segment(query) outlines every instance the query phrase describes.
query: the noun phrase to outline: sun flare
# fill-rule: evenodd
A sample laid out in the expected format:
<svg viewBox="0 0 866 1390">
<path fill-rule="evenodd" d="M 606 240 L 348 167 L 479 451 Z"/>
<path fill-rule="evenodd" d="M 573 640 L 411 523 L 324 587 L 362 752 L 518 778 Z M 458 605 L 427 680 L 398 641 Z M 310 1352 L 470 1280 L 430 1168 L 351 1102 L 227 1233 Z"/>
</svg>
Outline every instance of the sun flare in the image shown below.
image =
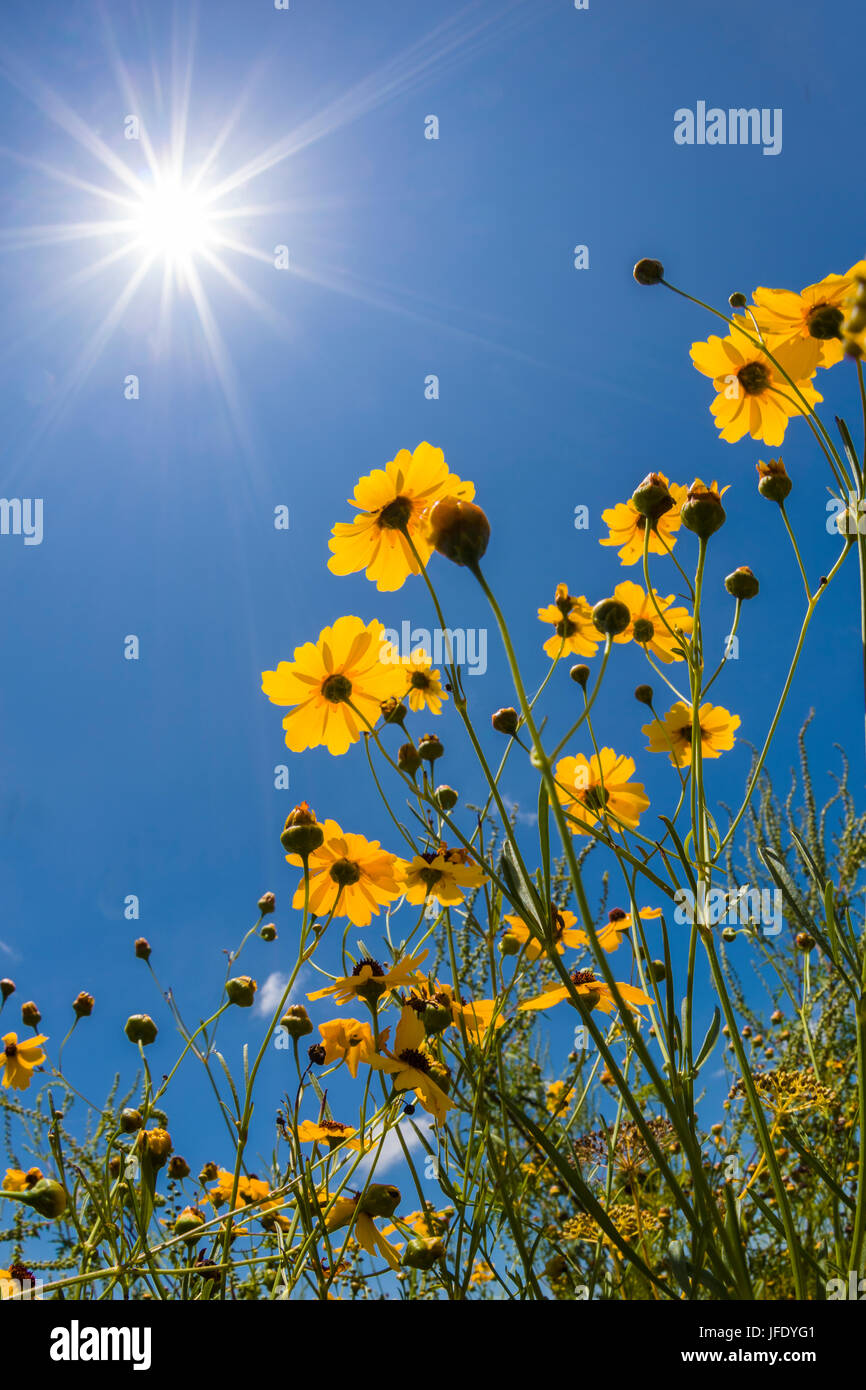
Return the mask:
<svg viewBox="0 0 866 1390">
<path fill-rule="evenodd" d="M 159 184 L 143 196 L 133 215 L 136 238 L 143 250 L 173 262 L 185 261 L 202 250 L 212 241 L 214 232 L 206 201 L 191 188 L 177 182 L 166 182 Z"/>
</svg>

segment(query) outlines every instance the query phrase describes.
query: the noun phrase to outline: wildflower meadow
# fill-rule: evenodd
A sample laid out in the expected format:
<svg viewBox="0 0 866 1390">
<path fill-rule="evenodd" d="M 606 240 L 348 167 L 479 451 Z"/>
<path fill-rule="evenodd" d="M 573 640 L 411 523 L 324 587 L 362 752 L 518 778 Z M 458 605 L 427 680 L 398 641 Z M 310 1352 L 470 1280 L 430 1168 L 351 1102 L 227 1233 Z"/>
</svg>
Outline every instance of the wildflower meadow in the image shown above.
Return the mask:
<svg viewBox="0 0 866 1390">
<path fill-rule="evenodd" d="M 53 1359 L 87 1359 L 80 1307 L 174 1304 L 541 1302 L 696 1310 L 702 1336 L 734 1304 L 753 1331 L 762 1304 L 796 1305 L 801 1347 L 813 1305 L 866 1298 L 866 810 L 862 796 L 866 654 L 866 262 L 853 229 L 846 262 L 809 247 L 810 283 L 759 285 L 714 303 L 674 238 L 610 272 L 636 332 L 674 323 L 680 350 L 663 399 L 648 393 L 642 416 L 666 412 L 669 447 L 649 460 L 633 436 L 617 439 L 618 466 L 602 476 L 604 505 L 574 522 L 581 542 L 553 528 L 541 539 L 555 583 L 539 577 L 507 535 L 536 526 L 532 499 L 547 486 L 543 448 L 518 479 L 450 444 L 447 428 L 386 427 L 387 450 L 329 451 L 326 411 L 317 423 L 330 475 L 306 468 L 292 507 L 317 557 L 282 593 L 278 640 L 256 628 L 245 669 L 220 664 L 220 614 L 183 640 L 209 660 L 190 717 L 206 722 L 236 676 L 276 779 L 264 812 L 273 881 L 238 854 L 244 919 L 199 876 L 212 944 L 189 950 L 127 896 L 123 922 L 95 942 L 79 929 L 55 999 L 47 984 L 62 969 L 50 953 L 0 956 L 0 1291 L 7 1321 L 17 1301 L 77 1304 L 75 1331 L 58 1333 Z M 245 801 L 220 767 L 229 722 L 213 743 L 208 799 L 246 816 Z M 179 864 L 200 834 L 192 817 L 178 845 L 151 823 L 148 860 Z M 818 738 L 814 712 L 842 690 L 860 713 Z M 109 1094 L 94 1094 L 90 1031 L 109 1010 L 111 1043 L 98 1045 Z M 800 503 L 820 475 L 823 573 L 813 560 L 814 506 Z M 98 953 L 123 980 L 124 1007 L 90 976 Z M 702 431 L 710 464 L 677 444 L 680 427 Z M 820 632 L 845 633 L 828 664 Z M 781 119 L 764 154 L 781 152 Z"/>
</svg>

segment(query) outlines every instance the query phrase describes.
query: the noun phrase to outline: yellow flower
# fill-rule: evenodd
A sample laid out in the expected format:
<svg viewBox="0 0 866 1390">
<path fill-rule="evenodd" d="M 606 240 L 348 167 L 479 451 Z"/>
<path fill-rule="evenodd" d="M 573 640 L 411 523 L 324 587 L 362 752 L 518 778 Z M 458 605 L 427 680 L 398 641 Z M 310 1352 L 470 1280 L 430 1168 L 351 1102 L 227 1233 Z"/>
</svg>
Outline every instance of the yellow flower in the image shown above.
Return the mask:
<svg viewBox="0 0 866 1390">
<path fill-rule="evenodd" d="M 33 1070 L 45 1063 L 46 1057 L 40 1046 L 47 1040 L 46 1034 L 27 1038 L 19 1042 L 16 1032 L 10 1032 L 2 1037 L 3 1049 L 0 1059 L 3 1065 L 3 1086 L 23 1091 L 29 1088 L 32 1078 Z"/>
<path fill-rule="evenodd" d="M 554 604 L 537 610 L 539 620 L 554 626 L 554 634 L 543 644 L 543 649 L 552 660 L 568 655 L 594 656 L 602 637 L 592 620 L 592 606 L 585 597 L 577 597 L 570 594 L 565 584 L 558 584 Z"/>
<path fill-rule="evenodd" d="M 669 753 L 672 763 L 680 767 L 688 766 L 691 759 L 692 727 L 692 706 L 680 700 L 667 712 L 663 722 L 655 721 L 642 727 L 642 731 L 649 737 L 648 751 Z M 725 751 L 729 751 L 734 747 L 736 729 L 741 725 L 740 717 L 722 708 L 706 703 L 699 708 L 702 757 L 717 758 Z"/>
<path fill-rule="evenodd" d="M 552 1115 L 560 1114 L 567 1110 L 574 1099 L 575 1091 L 573 1087 L 567 1087 L 563 1081 L 555 1081 L 547 1084 L 545 1094 L 545 1106 Z"/>
<path fill-rule="evenodd" d="M 495 1277 L 493 1269 L 486 1261 L 478 1260 L 474 1266 L 469 1281 L 470 1286 L 476 1285 L 481 1285 L 490 1281 Z"/>
<path fill-rule="evenodd" d="M 398 1091 L 412 1090 L 439 1124 L 454 1105 L 433 1079 L 431 1072 L 431 1058 L 425 1048 L 426 1035 L 423 1023 L 414 1009 L 407 1005 L 402 1008 L 396 1031 L 393 1049 L 383 1053 L 378 1053 L 366 1059 L 370 1067 L 392 1075 L 394 1088 Z"/>
<path fill-rule="evenodd" d="M 631 615 L 631 622 L 625 630 L 614 638 L 615 643 L 625 643 L 633 640 L 658 659 L 665 663 L 682 660 L 683 656 L 676 638 L 668 629 L 678 628 L 688 635 L 692 632 L 693 620 L 686 608 L 670 606 L 674 603 L 674 595 L 665 598 L 654 592 L 654 598 L 639 585 L 631 581 L 623 581 L 615 587 L 614 596 L 626 605 Z M 659 615 L 659 609 L 664 616 L 664 622 Z"/>
<path fill-rule="evenodd" d="M 445 1235 L 454 1215 L 454 1208 L 449 1207 L 439 1211 L 435 1210 L 432 1203 L 427 1203 L 425 1210 L 412 1212 L 399 1219 L 399 1225 L 393 1224 L 382 1228 L 382 1235 L 402 1234 L 402 1228 L 406 1227 L 420 1238 Z"/>
<path fill-rule="evenodd" d="M 4 1190 L 11 1192 L 18 1192 L 26 1190 L 27 1186 L 25 1171 L 11 1168 L 7 1168 L 1 1185 Z"/>
<path fill-rule="evenodd" d="M 332 984 L 320 990 L 308 994 L 308 999 L 313 1000 L 331 996 L 336 1004 L 344 1004 L 358 998 L 380 998 L 383 994 L 412 983 L 414 973 L 429 953 L 426 949 L 415 956 L 406 956 L 387 969 L 374 959 L 366 958 L 356 963 L 350 976 L 337 978 Z"/>
<path fill-rule="evenodd" d="M 351 1018 L 344 1018 L 329 1021 L 318 1026 L 325 1052 L 324 1064 L 339 1060 L 345 1062 L 351 1076 L 356 1079 L 359 1064 L 367 1060 L 367 1056 L 375 1051 L 375 1047 L 370 1024 Z M 389 1030 L 379 1036 L 386 1038 Z"/>
<path fill-rule="evenodd" d="M 555 773 L 559 798 L 568 815 L 579 819 L 584 824 L 571 826 L 572 833 L 586 833 L 600 821 L 605 821 L 610 829 L 617 829 L 616 820 L 633 829 L 638 826 L 641 814 L 650 804 L 643 785 L 629 780 L 635 770 L 635 761 L 606 747 L 588 759 L 582 754 L 561 759 L 556 766 Z"/>
<path fill-rule="evenodd" d="M 440 715 L 442 702 L 449 698 L 443 687 L 440 672 L 432 669 L 432 660 L 422 648 L 417 648 L 401 664 L 408 681 L 408 688 L 404 697 L 408 699 L 409 708 L 414 712 L 422 712 L 428 708 L 433 715 Z"/>
<path fill-rule="evenodd" d="M 469 852 L 461 848 L 449 849 L 443 841 L 437 852 L 429 851 L 416 855 L 410 860 L 400 859 L 397 866 L 400 889 L 409 904 L 420 905 L 431 897 L 444 906 L 456 905 L 464 900 L 464 889 L 474 890 L 488 880 L 475 863 L 470 861 Z"/>
<path fill-rule="evenodd" d="M 397 693 L 403 682 L 399 667 L 382 658 L 389 648 L 383 645 L 384 626 L 376 619 L 365 625 L 359 617 L 344 616 L 322 631 L 317 641 L 296 648 L 292 662 L 280 662 L 276 670 L 262 672 L 262 689 L 273 704 L 293 706 L 283 721 L 286 745 L 295 752 L 324 745 L 334 755 L 342 754 L 358 739 L 366 721 L 373 727 L 381 712 L 381 702 Z"/>
<path fill-rule="evenodd" d="M 398 861 L 395 855 L 382 849 L 378 841 L 369 842 L 363 835 L 343 832 L 337 822 L 329 819 L 321 823 L 324 836 L 323 844 L 309 855 L 309 901 L 311 913 L 320 916 L 333 912 L 335 916 L 348 918 L 357 928 L 369 925 L 373 915 L 378 915 L 381 907 L 399 896 L 396 874 Z M 303 879 L 293 898 L 294 909 L 303 909 L 305 895 Z M 286 855 L 287 862 L 295 866 L 302 866 L 303 862 L 299 855 Z"/>
<path fill-rule="evenodd" d="M 325 1119 L 317 1122 L 305 1120 L 298 1127 L 298 1137 L 301 1143 L 325 1143 L 330 1150 L 342 1145 L 357 1150 L 361 1150 L 361 1144 L 354 1127 L 332 1120 Z"/>
<path fill-rule="evenodd" d="M 363 1195 L 352 1197 L 339 1197 L 333 1203 L 324 1223 L 327 1231 L 332 1233 L 354 1221 L 352 1232 L 358 1245 L 373 1257 L 378 1253 L 385 1258 L 392 1269 L 400 1269 L 400 1260 L 396 1251 L 378 1230 L 371 1215 L 363 1210 L 357 1210 Z M 318 1199 L 323 1206 L 329 1200 L 325 1194 L 321 1193 Z"/>
<path fill-rule="evenodd" d="M 782 443 L 789 418 L 802 412 L 802 406 L 788 382 L 773 362 L 737 328 L 726 339 L 712 335 L 708 341 L 693 344 L 690 354 L 697 370 L 712 379 L 717 395 L 711 406 L 722 440 L 736 442 L 748 434 L 775 447 Z M 817 341 L 800 339 L 774 349 L 774 356 L 810 406 L 823 399 L 809 383 L 815 373 L 819 352 Z"/>
<path fill-rule="evenodd" d="M 641 561 L 643 555 L 644 535 L 648 522 L 630 499 L 602 512 L 602 519 L 609 528 L 609 536 L 600 540 L 601 545 L 619 547 L 619 558 L 622 566 L 626 567 Z M 681 522 L 679 510 L 687 494 L 687 487 L 673 483 L 659 473 L 659 477 L 674 499 L 675 506 L 662 514 L 650 531 L 648 549 L 651 554 L 662 555 L 673 549 Z"/>
<path fill-rule="evenodd" d="M 858 268 L 864 263 L 858 262 L 845 275 L 830 274 L 818 283 L 807 286 L 798 294 L 788 290 L 759 287 L 753 294 L 753 316 L 775 355 L 778 346 L 805 340 L 818 345 L 818 365 L 827 368 L 842 360 L 844 353 L 841 330 L 846 311 L 855 294 Z"/>
<path fill-rule="evenodd" d="M 607 983 L 597 978 L 594 972 L 588 969 L 579 969 L 571 973 L 571 981 L 585 1008 L 590 1011 L 597 1008 L 606 1013 L 614 1012 L 617 1006 L 610 988 Z M 519 1006 L 520 1011 L 549 1009 L 572 995 L 567 986 L 552 986 L 541 994 L 526 1001 Z M 639 1014 L 638 1005 L 649 1005 L 654 1001 L 638 988 L 625 983 L 617 982 L 617 989 L 629 1010 Z"/>
<path fill-rule="evenodd" d="M 633 917 L 617 907 L 609 911 L 607 923 L 597 933 L 599 944 L 605 952 L 611 953 L 618 949 L 622 941 L 633 926 Z M 640 909 L 639 915 L 642 920 L 660 917 L 661 912 L 660 908 Z M 589 946 L 590 942 L 587 932 L 575 932 L 575 944 Z"/>
<path fill-rule="evenodd" d="M 550 904 L 551 923 L 554 947 L 558 954 L 563 954 L 565 947 L 575 948 L 584 934 L 576 929 L 577 917 L 569 910 L 561 910 Z M 522 918 L 515 914 L 510 914 L 503 917 L 509 928 L 503 935 L 518 940 L 528 960 L 533 961 L 539 958 L 546 948 Z"/>
<path fill-rule="evenodd" d="M 329 546 L 333 554 L 327 565 L 333 574 L 346 575 L 364 570 L 380 591 L 398 590 L 410 574 L 418 574 L 420 569 L 403 532 L 406 527 L 423 565 L 427 564 L 433 549 L 422 524 L 425 514 L 437 499 L 447 496 L 469 501 L 476 495 L 474 485 L 449 472 L 442 450 L 423 442 L 411 453 L 404 448 L 385 467 L 361 478 L 349 503 L 360 512 L 352 522 L 335 524 Z"/>
<path fill-rule="evenodd" d="M 239 1210 L 252 1203 L 260 1204 L 269 1194 L 270 1190 L 269 1184 L 257 1178 L 239 1174 L 237 1193 L 233 1210 Z M 208 1190 L 207 1198 L 216 1209 L 230 1201 L 234 1183 L 234 1173 L 224 1169 L 218 1169 L 216 1184 Z M 283 1203 L 277 1198 L 270 1206 L 279 1206 Z M 237 1234 L 238 1228 L 234 1228 Z"/>
</svg>

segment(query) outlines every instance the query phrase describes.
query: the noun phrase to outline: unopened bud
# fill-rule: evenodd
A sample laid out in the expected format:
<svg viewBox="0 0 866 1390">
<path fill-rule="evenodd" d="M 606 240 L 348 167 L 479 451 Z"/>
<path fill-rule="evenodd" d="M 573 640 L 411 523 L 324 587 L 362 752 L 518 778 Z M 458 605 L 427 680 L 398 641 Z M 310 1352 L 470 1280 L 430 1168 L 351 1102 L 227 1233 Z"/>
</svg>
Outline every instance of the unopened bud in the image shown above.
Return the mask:
<svg viewBox="0 0 866 1390">
<path fill-rule="evenodd" d="M 421 761 L 418 751 L 412 743 L 406 743 L 399 748 L 397 758 L 398 767 L 409 776 L 414 777 L 420 767 Z"/>
<path fill-rule="evenodd" d="M 149 943 L 145 937 L 137 938 L 134 944 L 135 954 L 136 957 L 145 961 L 149 960 L 151 953 L 151 948 Z"/>
<path fill-rule="evenodd" d="M 442 811 L 447 812 L 453 809 L 456 805 L 459 799 L 459 795 L 457 791 L 448 785 L 444 784 L 437 788 L 434 794 L 436 803 Z"/>
<path fill-rule="evenodd" d="M 280 838 L 284 849 L 289 853 L 305 857 L 319 848 L 324 840 L 324 832 L 316 820 L 316 816 L 305 801 L 290 812 Z"/>
<path fill-rule="evenodd" d="M 300 1004 L 290 1005 L 280 1020 L 280 1026 L 284 1028 L 291 1038 L 298 1039 L 313 1032 L 313 1024 L 305 1007 Z"/>
<path fill-rule="evenodd" d="M 89 993 L 81 991 L 73 1002 L 72 1006 L 77 1018 L 86 1017 L 91 1015 L 94 1007 L 94 997 Z"/>
<path fill-rule="evenodd" d="M 741 292 L 734 292 L 729 297 L 729 303 L 730 307 L 736 309 L 741 308 L 745 308 L 747 304 L 747 298 L 745 294 Z"/>
<path fill-rule="evenodd" d="M 141 1114 L 137 1109 L 131 1108 L 126 1108 L 121 1112 L 120 1119 L 120 1127 L 121 1131 L 128 1134 L 136 1132 L 143 1126 L 143 1119 Z"/>
<path fill-rule="evenodd" d="M 21 1012 L 22 1022 L 27 1026 L 38 1028 L 42 1015 L 34 1001 L 28 1001 L 22 1005 Z"/>
<path fill-rule="evenodd" d="M 606 636 L 614 637 L 625 631 L 631 621 L 631 615 L 629 609 L 622 601 L 615 598 L 607 598 L 596 604 L 592 611 L 592 618 L 594 626 Z"/>
<path fill-rule="evenodd" d="M 784 461 L 781 458 L 764 462 L 760 460 L 756 466 L 759 477 L 758 488 L 760 495 L 779 504 L 783 503 L 791 492 L 793 484 L 785 468 Z"/>
<path fill-rule="evenodd" d="M 275 908 L 275 894 L 272 892 L 266 892 L 258 901 L 258 907 L 260 912 L 263 916 L 273 913 Z"/>
<path fill-rule="evenodd" d="M 647 684 L 641 684 L 636 687 L 634 694 L 636 700 L 651 707 L 653 703 L 653 690 L 651 686 Z"/>
<path fill-rule="evenodd" d="M 275 926 L 271 923 L 265 923 L 261 928 L 259 934 L 261 939 L 266 942 L 271 943 L 277 939 L 277 931 Z"/>
<path fill-rule="evenodd" d="M 590 669 L 585 663 L 580 663 L 571 667 L 569 674 L 571 679 L 585 689 L 587 685 L 590 675 Z"/>
<path fill-rule="evenodd" d="M 634 265 L 633 275 L 636 282 L 643 286 L 649 286 L 657 284 L 663 280 L 664 274 L 664 269 L 662 264 L 659 260 L 650 258 L 643 258 Z"/>
<path fill-rule="evenodd" d="M 419 740 L 417 751 L 420 758 L 431 763 L 440 758 L 444 752 L 444 747 L 437 735 L 433 734 L 423 734 Z"/>
<path fill-rule="evenodd" d="M 435 502 L 428 515 L 428 530 L 429 540 L 437 551 L 461 566 L 475 566 L 485 553 L 490 538 L 490 525 L 484 511 L 474 503 L 450 497 L 444 497 Z"/>
<path fill-rule="evenodd" d="M 0 998 L 4 1003 L 15 991 L 16 987 L 14 982 L 8 978 L 4 978 L 0 980 Z"/>
<path fill-rule="evenodd" d="M 155 1041 L 158 1031 L 157 1027 L 152 1018 L 144 1013 L 128 1017 L 124 1030 L 129 1040 L 134 1043 L 140 1043 L 146 1046 L 151 1044 Z"/>
<path fill-rule="evenodd" d="M 739 600 L 747 600 L 756 596 L 759 590 L 759 582 L 750 568 L 746 566 L 740 566 L 725 578 L 725 587 L 728 593 Z"/>
<path fill-rule="evenodd" d="M 719 494 L 711 488 L 707 488 L 700 479 L 696 479 L 690 487 L 687 497 L 680 510 L 682 525 L 705 541 L 725 523 L 726 516 Z"/>
<path fill-rule="evenodd" d="M 658 473 L 652 472 L 645 477 L 632 494 L 632 503 L 638 512 L 652 522 L 657 522 L 659 518 L 675 506 L 675 500 L 670 492 L 666 478 Z"/>
<path fill-rule="evenodd" d="M 190 1175 L 190 1167 L 182 1156 L 178 1155 L 172 1157 L 169 1162 L 168 1169 L 168 1175 L 172 1180 L 181 1181 Z"/>
<path fill-rule="evenodd" d="M 240 976 L 229 980 L 226 984 L 226 993 L 230 1003 L 245 1008 L 252 1007 L 257 989 L 257 982 L 248 976 Z"/>
<path fill-rule="evenodd" d="M 496 731 L 508 735 L 514 735 L 517 731 L 519 720 L 517 712 L 513 707 L 504 707 L 496 711 L 491 718 L 492 727 Z"/>
</svg>

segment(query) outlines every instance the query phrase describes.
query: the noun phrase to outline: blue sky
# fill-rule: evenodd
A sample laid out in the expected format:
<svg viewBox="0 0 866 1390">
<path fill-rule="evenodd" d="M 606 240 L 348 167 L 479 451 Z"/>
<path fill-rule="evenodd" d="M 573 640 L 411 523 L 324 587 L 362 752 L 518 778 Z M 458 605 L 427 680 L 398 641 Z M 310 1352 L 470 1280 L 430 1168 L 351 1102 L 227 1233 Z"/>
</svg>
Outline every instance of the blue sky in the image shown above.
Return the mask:
<svg viewBox="0 0 866 1390">
<path fill-rule="evenodd" d="M 326 572 L 327 537 L 358 477 L 424 439 L 442 447 L 453 470 L 472 479 L 494 530 L 485 569 L 512 621 L 530 684 L 546 670 L 536 612 L 560 581 L 596 600 L 630 577 L 598 542 L 601 510 L 624 498 L 650 469 L 729 484 L 727 526 L 713 544 L 708 570 L 710 648 L 720 651 L 731 611 L 720 581 L 736 564 L 751 564 L 763 587 L 742 621 L 740 659 L 714 688 L 719 701 L 741 714 L 743 740 L 760 741 L 781 687 L 799 619 L 799 581 L 773 507 L 756 496 L 755 461 L 780 451 L 718 442 L 709 413 L 711 385 L 690 366 L 688 347 L 715 327 L 695 306 L 632 282 L 631 266 L 643 254 L 661 257 L 673 282 L 723 307 L 731 290 L 805 285 L 863 256 L 862 134 L 849 112 L 863 74 L 854 3 L 701 6 L 531 0 L 526 3 L 294 0 L 286 13 L 250 0 L 193 7 L 152 3 L 99 7 L 9 4 L 0 19 L 4 212 L 0 283 L 4 303 L 2 495 L 44 499 L 43 544 L 0 536 L 3 593 L 0 966 L 41 1009 L 52 1039 L 61 1037 L 77 990 L 93 991 L 98 1006 L 71 1046 L 67 1063 L 86 1092 L 100 1098 L 118 1065 L 133 1066 L 120 1029 L 130 1011 L 153 1011 L 163 1030 L 150 1055 L 158 1072 L 176 1056 L 170 1021 L 131 948 L 137 933 L 150 938 L 159 975 L 194 1018 L 211 1008 L 229 949 L 252 921 L 261 891 L 277 892 L 279 943 L 253 945 L 244 966 L 262 981 L 292 959 L 291 873 L 283 862 L 278 830 L 296 800 L 389 844 L 388 821 L 369 787 L 363 753 L 289 755 L 259 676 L 342 612 L 431 627 L 432 617 L 420 582 L 391 595 Z M 158 154 L 167 149 L 188 72 L 187 166 L 195 169 L 238 108 L 210 169 L 218 182 L 266 150 L 282 154 L 226 195 L 233 235 L 255 253 L 221 253 L 242 294 L 206 263 L 197 266 L 223 346 L 213 352 L 190 294 L 181 292 L 161 325 L 161 266 L 153 266 L 120 312 L 115 310 L 140 257 L 89 270 L 124 238 L 33 235 L 32 228 L 96 222 L 117 215 L 91 188 L 122 190 L 121 179 L 75 136 L 89 130 L 135 177 L 148 178 L 142 143 L 124 139 L 124 118 L 137 113 Z M 817 619 L 770 767 L 785 778 L 798 726 L 813 705 L 816 766 L 831 766 L 834 739 L 849 747 L 858 789 L 863 777 L 856 579 L 852 560 Z M 698 103 L 783 110 L 783 151 L 674 144 L 674 110 Z M 838 546 L 825 532 L 826 468 L 802 422 L 790 427 L 782 453 L 796 486 L 790 509 L 811 575 L 827 570 Z M 632 688 L 645 674 L 638 652 L 618 649 L 596 724 L 599 740 L 634 755 L 650 789 L 674 786 L 645 748 Z M 488 672 L 467 682 L 485 737 L 489 712 L 514 698 L 483 601 L 468 576 L 437 559 L 433 573 L 454 626 L 491 628 Z M 176 1147 L 195 1164 L 219 1152 L 219 1124 L 189 1068 L 170 1108 Z M 437 726 L 447 748 L 440 774 L 471 800 L 478 795 L 450 711 Z M 844 412 L 859 438 L 855 376 L 848 363 L 822 375 L 827 417 Z M 745 742 L 709 769 L 710 796 L 735 801 L 750 757 Z M 284 1053 L 265 1064 L 260 1144 L 288 1076 Z M 564 668 L 545 707 L 554 730 L 574 719 L 577 693 Z M 534 777 L 515 757 L 503 790 L 529 811 L 534 804 Z M 235 1063 L 251 1019 L 237 1012 L 222 1025 Z M 274 765 L 290 764 L 290 791 L 274 790 Z M 126 895 L 140 897 L 140 921 L 123 920 Z M 289 246 L 290 271 L 273 269 L 273 248 Z M 140 637 L 140 660 L 123 660 L 126 635 Z M 274 530 L 273 509 L 289 506 L 290 530 Z M 134 103 L 117 81 L 120 61 L 138 95 Z M 590 531 L 573 527 L 578 505 L 590 508 Z M 589 269 L 574 269 L 574 246 L 588 246 Z M 439 400 L 423 395 L 428 373 L 440 377 Z M 139 377 L 140 399 L 123 398 L 128 375 Z M 439 140 L 423 138 L 428 115 L 439 117 Z"/>
</svg>

